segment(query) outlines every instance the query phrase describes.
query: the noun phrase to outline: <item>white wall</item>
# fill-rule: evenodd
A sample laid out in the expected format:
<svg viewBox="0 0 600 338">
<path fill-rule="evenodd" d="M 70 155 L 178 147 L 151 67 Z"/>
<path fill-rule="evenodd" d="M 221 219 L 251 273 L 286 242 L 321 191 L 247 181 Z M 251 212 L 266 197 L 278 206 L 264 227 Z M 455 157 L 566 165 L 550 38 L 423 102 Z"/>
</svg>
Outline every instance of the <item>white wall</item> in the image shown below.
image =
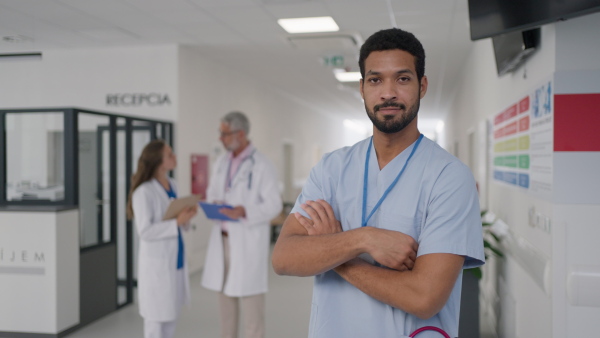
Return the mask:
<svg viewBox="0 0 600 338">
<path fill-rule="evenodd" d="M 534 249 L 537 254 L 551 262 L 551 284 L 547 290 L 541 286 L 519 260 L 518 254 L 509 252 L 505 260 L 492 259 L 484 269 L 486 276 L 482 285 L 482 312 L 490 325 L 497 326 L 499 337 L 572 337 L 594 336 L 594 318 L 600 318 L 598 308 L 568 305 L 566 283 L 569 269 L 575 265 L 596 265 L 600 252 L 597 245 L 591 243 L 591 238 L 597 238 L 599 205 L 585 205 L 559 204 L 551 197 L 546 199 L 535 197 L 520 189 L 489 181 L 489 170 L 481 166 L 489 165 L 486 142 L 475 143 L 476 152 L 469 152 L 468 135 L 473 132 L 478 140 L 486 140 L 486 120 L 517 102 L 546 80 L 552 80 L 556 72 L 580 70 L 582 74 L 600 69 L 600 41 L 597 33 L 600 29 L 600 13 L 541 27 L 541 47 L 523 66 L 513 73 L 497 78 L 492 44 L 490 39 L 474 42 L 472 51 L 466 63 L 451 117 L 446 121 L 448 144 L 459 143 L 459 156 L 463 162 L 475 164 L 472 169 L 478 182 L 487 187 L 482 196 L 482 205 L 493 211 L 509 225 L 511 233 Z M 529 225 L 529 208 L 552 220 L 550 232 Z M 555 175 L 554 182 L 562 178 Z"/>
<path fill-rule="evenodd" d="M 293 180 L 301 183 L 323 153 L 354 143 L 367 136 L 343 126 L 342 112 L 328 112 L 314 106 L 306 99 L 265 84 L 261 79 L 247 76 L 242 66 L 238 69 L 229 68 L 204 57 L 198 50 L 172 45 L 160 46 L 57 50 L 43 51 L 43 58 L 0 59 L 0 108 L 77 107 L 175 122 L 175 150 L 179 160 L 176 175 L 181 196 L 191 191 L 190 155 L 194 153 L 209 154 L 211 162 L 222 149 L 217 134 L 220 118 L 229 111 L 238 110 L 246 113 L 251 121 L 250 140 L 272 160 L 278 169 L 280 182 L 283 175 L 283 143 L 293 145 Z M 106 95 L 116 93 L 159 93 L 168 95 L 172 104 L 161 106 L 107 106 Z M 198 270 L 202 265 L 209 223 L 199 214 L 195 220 L 197 230 L 187 235 L 187 249 L 191 255 L 190 260 L 192 271 Z"/>
<path fill-rule="evenodd" d="M 59 212 L 13 212 L 5 211 L 0 214 L 0 285 L 4 291 L 0 293 L 0 332 L 18 332 L 46 334 L 56 334 L 78 324 L 80 320 L 79 268 L 78 213 L 75 209 Z"/>
<path fill-rule="evenodd" d="M 582 296 L 595 306 L 591 306 L 573 303 L 573 297 L 568 295 L 573 291 L 568 282 L 574 269 L 588 273 L 600 270 L 600 247 L 597 240 L 600 236 L 600 206 L 597 189 L 581 189 L 583 185 L 597 188 L 600 181 L 597 168 L 600 163 L 600 152 L 564 152 L 556 154 L 555 163 L 561 161 L 562 167 L 571 169 L 563 174 L 571 188 L 566 187 L 556 192 L 563 196 L 556 196 L 557 203 L 554 214 L 557 226 L 562 228 L 564 236 L 560 237 L 556 233 L 554 241 L 565 248 L 565 255 L 558 257 L 561 265 L 556 264 L 565 277 L 556 283 L 568 291 L 564 293 L 556 293 L 557 298 L 564 301 L 561 305 L 555 305 L 554 321 L 561 324 L 555 326 L 557 335 L 580 337 L 597 335 L 597 321 L 600 316 L 600 302 L 589 293 Z M 600 34 L 600 13 L 558 23 L 556 32 L 557 42 L 556 60 L 557 78 L 561 81 L 556 93 L 600 93 Z M 598 291 L 600 278 L 596 275 L 596 283 L 591 285 Z M 587 168 L 595 173 L 586 175 Z M 572 187 L 580 187 L 580 192 L 575 191 Z M 573 117 L 576 118 L 577 111 L 573 111 Z M 595 110 L 600 114 L 600 109 Z"/>
<path fill-rule="evenodd" d="M 232 69 L 204 57 L 200 51 L 191 48 L 181 47 L 179 55 L 179 106 L 176 143 L 176 151 L 178 155 L 178 183 L 181 194 L 188 194 L 191 189 L 191 171 L 190 154 L 195 153 L 210 155 L 211 164 L 218 154 L 222 152 L 222 147 L 218 139 L 218 130 L 221 117 L 233 110 L 243 111 L 249 117 L 251 126 L 249 137 L 255 146 L 273 161 L 278 170 L 279 181 L 283 183 L 283 143 L 292 144 L 294 151 L 293 179 L 301 182 L 322 154 L 356 142 L 366 136 L 343 126 L 343 119 L 335 112 L 324 112 L 312 106 L 302 98 L 267 85 L 260 79 L 247 76 L 242 69 Z M 192 270 L 197 269 L 202 265 L 210 224 L 201 214 L 195 218 L 196 232 L 188 235 L 195 238 L 190 249 L 193 253 L 190 259 Z"/>
<path fill-rule="evenodd" d="M 42 58 L 11 58 L 0 60 L 0 101 L 3 108 L 56 107 L 73 106 L 111 112 L 143 116 L 166 120 L 175 120 L 177 110 L 176 101 L 177 79 L 177 47 L 172 45 L 144 47 L 127 47 L 104 49 L 75 49 L 43 51 Z M 150 106 L 132 107 L 112 107 L 106 105 L 106 95 L 113 93 L 148 93 L 150 92 L 166 93 L 172 96 L 172 106 L 154 107 Z"/>
</svg>

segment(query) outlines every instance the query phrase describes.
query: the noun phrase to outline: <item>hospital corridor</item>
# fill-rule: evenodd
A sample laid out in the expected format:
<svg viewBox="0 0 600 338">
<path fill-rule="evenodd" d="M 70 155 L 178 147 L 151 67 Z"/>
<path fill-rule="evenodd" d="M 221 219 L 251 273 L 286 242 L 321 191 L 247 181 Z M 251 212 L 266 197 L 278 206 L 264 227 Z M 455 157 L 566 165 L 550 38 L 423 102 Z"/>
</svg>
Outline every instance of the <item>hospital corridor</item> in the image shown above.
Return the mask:
<svg viewBox="0 0 600 338">
<path fill-rule="evenodd" d="M 308 337 L 308 328 L 307 323 L 310 316 L 310 300 L 312 293 L 312 278 L 297 278 L 278 276 L 272 271 L 269 276 L 270 290 L 267 296 L 266 308 L 267 326 L 266 337 Z M 176 333 L 176 337 L 219 337 L 218 314 L 216 310 L 218 305 L 216 295 L 200 286 L 200 273 L 191 276 L 191 283 L 192 301 L 189 307 L 184 308 Z M 109 315 L 68 336 L 73 338 L 134 337 L 140 336 L 143 324 L 135 304 Z"/>
<path fill-rule="evenodd" d="M 600 0 L 0 0 L 0 338 L 539 338 L 596 337 L 600 308 L 600 148 Z"/>
</svg>

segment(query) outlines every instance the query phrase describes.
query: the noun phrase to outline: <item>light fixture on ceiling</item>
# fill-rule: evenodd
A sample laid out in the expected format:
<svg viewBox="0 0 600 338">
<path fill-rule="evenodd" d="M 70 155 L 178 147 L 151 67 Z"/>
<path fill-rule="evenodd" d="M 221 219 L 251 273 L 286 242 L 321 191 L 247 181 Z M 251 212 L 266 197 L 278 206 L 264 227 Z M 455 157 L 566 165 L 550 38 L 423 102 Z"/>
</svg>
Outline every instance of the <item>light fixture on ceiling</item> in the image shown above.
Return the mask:
<svg viewBox="0 0 600 338">
<path fill-rule="evenodd" d="M 34 39 L 23 35 L 13 35 L 11 36 L 6 36 L 2 37 L 2 41 L 10 43 L 21 43 L 31 41 Z"/>
<path fill-rule="evenodd" d="M 343 70 L 345 69 L 339 69 L 337 68 L 333 70 L 335 76 L 338 81 L 343 82 L 359 82 L 362 78 L 362 76 L 360 72 L 350 72 Z"/>
<path fill-rule="evenodd" d="M 327 16 L 325 17 L 314 17 L 296 18 L 292 18 L 280 19 L 277 21 L 280 26 L 290 34 L 303 33 L 331 32 L 339 31 L 339 27 L 331 16 Z"/>
<path fill-rule="evenodd" d="M 21 52 L 17 53 L 0 53 L 0 60 L 21 59 L 41 59 L 42 57 L 42 53 L 40 52 Z"/>
</svg>

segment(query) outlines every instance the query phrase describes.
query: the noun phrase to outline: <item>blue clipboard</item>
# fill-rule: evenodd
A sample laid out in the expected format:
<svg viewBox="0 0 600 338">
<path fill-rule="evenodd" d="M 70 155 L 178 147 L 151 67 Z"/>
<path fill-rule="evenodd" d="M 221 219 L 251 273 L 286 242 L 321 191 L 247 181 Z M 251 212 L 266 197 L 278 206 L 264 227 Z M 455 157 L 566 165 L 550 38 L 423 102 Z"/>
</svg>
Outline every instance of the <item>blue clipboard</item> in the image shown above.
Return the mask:
<svg viewBox="0 0 600 338">
<path fill-rule="evenodd" d="M 215 220 L 219 220 L 233 222 L 238 222 L 238 220 L 230 218 L 223 214 L 217 211 L 222 208 L 227 208 L 231 209 L 234 208 L 230 205 L 222 204 L 214 204 L 203 202 L 199 202 L 199 204 L 203 210 L 207 218 Z"/>
</svg>

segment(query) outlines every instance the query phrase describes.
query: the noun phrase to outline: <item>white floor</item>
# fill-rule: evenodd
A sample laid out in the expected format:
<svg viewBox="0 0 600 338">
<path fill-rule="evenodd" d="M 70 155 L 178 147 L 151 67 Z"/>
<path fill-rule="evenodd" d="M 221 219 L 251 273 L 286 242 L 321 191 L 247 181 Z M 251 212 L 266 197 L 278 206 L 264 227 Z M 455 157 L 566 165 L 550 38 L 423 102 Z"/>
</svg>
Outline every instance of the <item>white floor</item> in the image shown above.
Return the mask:
<svg viewBox="0 0 600 338">
<path fill-rule="evenodd" d="M 313 278 L 285 277 L 278 276 L 271 270 L 269 282 L 270 289 L 267 294 L 266 303 L 267 338 L 277 338 L 282 337 L 291 338 L 300 337 L 304 338 L 308 336 L 308 326 L 309 320 Z M 201 273 L 191 276 L 192 303 L 190 308 L 185 308 L 178 322 L 176 334 L 176 338 L 219 338 L 219 323 L 216 294 L 201 287 L 200 282 Z M 122 309 L 91 324 L 67 336 L 69 338 L 143 338 L 143 322 L 138 313 L 137 303 Z"/>
<path fill-rule="evenodd" d="M 308 326 L 309 320 L 313 278 L 286 277 L 278 276 L 271 270 L 269 278 L 270 289 L 267 295 L 266 315 L 267 319 L 267 338 L 304 338 L 308 336 Z M 200 282 L 201 273 L 191 276 L 192 303 L 190 308 L 185 308 L 178 322 L 176 334 L 176 338 L 219 338 L 219 323 L 216 294 L 201 287 Z M 138 312 L 137 304 L 133 304 L 122 309 L 91 324 L 67 336 L 69 338 L 142 338 L 143 321 Z M 481 338 L 497 338 L 490 327 L 486 327 L 486 322 L 482 321 Z"/>
</svg>

